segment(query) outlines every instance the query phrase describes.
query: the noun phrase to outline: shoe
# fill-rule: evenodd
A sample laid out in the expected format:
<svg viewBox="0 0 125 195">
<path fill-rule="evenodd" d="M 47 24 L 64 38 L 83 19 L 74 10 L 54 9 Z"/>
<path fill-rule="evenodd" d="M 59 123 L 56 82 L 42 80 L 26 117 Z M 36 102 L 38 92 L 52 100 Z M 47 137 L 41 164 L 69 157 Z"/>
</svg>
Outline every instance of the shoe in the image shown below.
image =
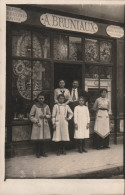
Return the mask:
<svg viewBox="0 0 125 195">
<path fill-rule="evenodd" d="M 42 155 L 44 157 L 48 157 L 47 153 L 44 152 Z"/>
<path fill-rule="evenodd" d="M 110 147 L 108 146 L 104 146 L 104 148 L 110 149 Z"/>
<path fill-rule="evenodd" d="M 66 155 L 66 151 L 64 149 L 62 152 L 63 155 Z"/>
<path fill-rule="evenodd" d="M 102 148 L 100 147 L 95 148 L 98 150 L 99 150 Z"/>
<path fill-rule="evenodd" d="M 38 153 L 36 153 L 36 157 L 39 158 L 40 158 L 40 154 Z"/>
<path fill-rule="evenodd" d="M 83 153 L 82 149 L 80 147 L 78 151 L 80 152 L 78 153 Z"/>
<path fill-rule="evenodd" d="M 57 153 L 57 156 L 61 156 L 59 155 L 61 154 L 59 150 Z"/>
<path fill-rule="evenodd" d="M 87 150 L 83 149 L 82 151 L 86 153 L 89 152 Z"/>
</svg>

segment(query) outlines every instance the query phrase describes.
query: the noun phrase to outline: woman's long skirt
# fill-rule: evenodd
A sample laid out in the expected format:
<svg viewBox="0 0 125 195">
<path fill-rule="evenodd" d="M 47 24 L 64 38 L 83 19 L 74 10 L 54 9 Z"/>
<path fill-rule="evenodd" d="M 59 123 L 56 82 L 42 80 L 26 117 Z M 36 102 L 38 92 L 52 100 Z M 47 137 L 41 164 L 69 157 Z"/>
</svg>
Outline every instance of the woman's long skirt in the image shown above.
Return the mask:
<svg viewBox="0 0 125 195">
<path fill-rule="evenodd" d="M 109 146 L 109 135 L 104 138 L 100 137 L 97 133 L 94 133 L 94 147 L 97 148 L 101 147 L 105 147 Z"/>
</svg>

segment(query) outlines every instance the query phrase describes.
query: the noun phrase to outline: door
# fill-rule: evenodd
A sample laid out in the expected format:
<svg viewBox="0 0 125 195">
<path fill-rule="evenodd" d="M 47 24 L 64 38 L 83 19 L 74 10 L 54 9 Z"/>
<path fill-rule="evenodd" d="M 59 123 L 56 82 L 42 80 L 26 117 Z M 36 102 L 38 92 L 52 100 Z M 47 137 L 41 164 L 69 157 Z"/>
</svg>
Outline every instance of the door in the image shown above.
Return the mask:
<svg viewBox="0 0 125 195">
<path fill-rule="evenodd" d="M 73 80 L 78 80 L 80 85 L 80 89 L 82 85 L 82 65 L 80 64 L 69 64 L 65 63 L 67 64 L 61 63 L 55 63 L 54 66 L 54 88 L 58 88 L 58 84 L 60 79 L 65 80 L 66 85 L 64 86 L 69 89 L 73 88 L 72 87 L 72 84 Z"/>
</svg>

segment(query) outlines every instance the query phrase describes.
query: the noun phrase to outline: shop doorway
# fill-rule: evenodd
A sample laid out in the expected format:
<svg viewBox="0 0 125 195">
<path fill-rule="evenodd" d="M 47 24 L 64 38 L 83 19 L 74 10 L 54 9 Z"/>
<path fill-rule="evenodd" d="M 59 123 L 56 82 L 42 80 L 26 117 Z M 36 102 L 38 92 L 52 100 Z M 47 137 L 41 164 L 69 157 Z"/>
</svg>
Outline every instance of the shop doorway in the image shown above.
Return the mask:
<svg viewBox="0 0 125 195">
<path fill-rule="evenodd" d="M 62 79 L 66 81 L 66 85 L 65 87 L 69 89 L 73 88 L 72 87 L 72 81 L 75 79 L 79 81 L 80 87 L 81 89 L 82 83 L 82 65 L 80 64 L 76 64 L 60 63 L 55 63 L 54 66 L 54 88 L 58 88 L 58 83 L 60 79 Z"/>
</svg>

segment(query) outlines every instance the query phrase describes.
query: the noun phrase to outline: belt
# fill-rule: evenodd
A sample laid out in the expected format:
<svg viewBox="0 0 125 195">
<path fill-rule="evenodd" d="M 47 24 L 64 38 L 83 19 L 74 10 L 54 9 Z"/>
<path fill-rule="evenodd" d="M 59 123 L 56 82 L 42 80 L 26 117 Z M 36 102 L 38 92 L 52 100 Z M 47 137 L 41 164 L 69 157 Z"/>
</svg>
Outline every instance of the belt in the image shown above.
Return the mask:
<svg viewBox="0 0 125 195">
<path fill-rule="evenodd" d="M 99 108 L 99 110 L 109 110 L 106 108 Z"/>
</svg>

